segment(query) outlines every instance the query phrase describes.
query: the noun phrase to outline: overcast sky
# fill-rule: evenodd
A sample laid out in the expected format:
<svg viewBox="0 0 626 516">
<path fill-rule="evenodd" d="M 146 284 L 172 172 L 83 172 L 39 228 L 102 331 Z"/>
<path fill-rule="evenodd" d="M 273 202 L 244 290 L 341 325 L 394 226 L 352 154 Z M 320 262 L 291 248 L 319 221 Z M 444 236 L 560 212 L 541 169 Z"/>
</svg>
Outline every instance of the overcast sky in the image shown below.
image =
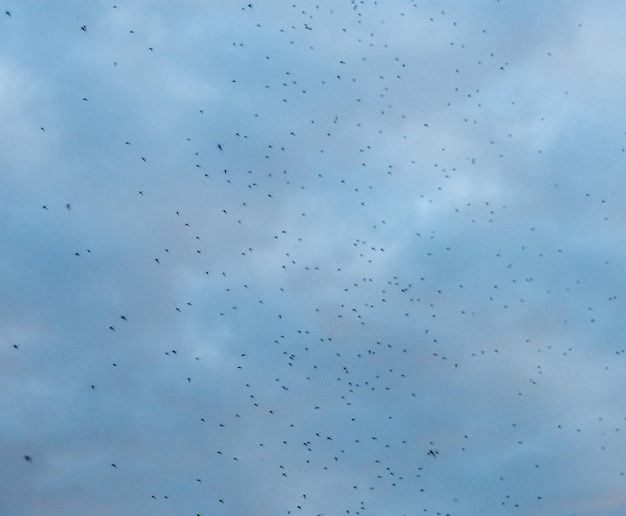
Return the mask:
<svg viewBox="0 0 626 516">
<path fill-rule="evenodd" d="M 626 92 L 626 3 L 619 1 L 408 0 L 226 1 L 69 1 L 0 0 L 0 513 L 4 515 L 407 515 L 626 515 L 625 203 Z"/>
</svg>

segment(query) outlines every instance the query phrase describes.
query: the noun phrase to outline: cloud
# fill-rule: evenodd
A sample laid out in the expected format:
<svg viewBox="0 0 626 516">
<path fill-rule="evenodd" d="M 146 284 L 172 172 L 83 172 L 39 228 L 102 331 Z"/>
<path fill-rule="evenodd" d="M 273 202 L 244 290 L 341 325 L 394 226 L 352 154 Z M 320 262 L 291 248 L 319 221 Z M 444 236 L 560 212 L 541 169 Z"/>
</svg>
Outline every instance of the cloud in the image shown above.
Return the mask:
<svg viewBox="0 0 626 516">
<path fill-rule="evenodd" d="M 4 292 L 0 306 L 2 421 L 0 513 L 297 514 L 408 514 L 417 510 L 443 514 L 618 514 L 623 506 L 621 343 L 621 172 L 623 154 L 619 21 L 622 8 L 616 1 L 591 10 L 580 2 L 556 2 L 547 8 L 498 2 L 426 4 L 364 2 L 188 5 L 173 7 L 165 2 L 69 4 L 60 9 L 17 5 L 2 19 L 0 67 L 1 155 L 0 216 L 3 222 L 0 270 Z"/>
</svg>

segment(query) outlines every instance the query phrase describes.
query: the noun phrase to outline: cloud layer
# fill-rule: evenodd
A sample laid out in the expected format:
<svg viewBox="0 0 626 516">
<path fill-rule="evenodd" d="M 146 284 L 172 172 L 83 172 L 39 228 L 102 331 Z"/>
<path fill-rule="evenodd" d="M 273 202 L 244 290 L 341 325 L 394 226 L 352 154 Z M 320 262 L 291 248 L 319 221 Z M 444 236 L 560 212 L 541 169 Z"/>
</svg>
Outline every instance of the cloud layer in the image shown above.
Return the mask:
<svg viewBox="0 0 626 516">
<path fill-rule="evenodd" d="M 586 2 L 446 2 L 372 1 L 250 4 L 66 2 L 62 7 L 5 1 L 0 27 L 0 203 L 1 231 L 0 390 L 0 514 L 439 514 L 616 515 L 624 512 L 623 302 L 624 130 L 623 4 L 609 1 L 590 9 Z"/>
</svg>

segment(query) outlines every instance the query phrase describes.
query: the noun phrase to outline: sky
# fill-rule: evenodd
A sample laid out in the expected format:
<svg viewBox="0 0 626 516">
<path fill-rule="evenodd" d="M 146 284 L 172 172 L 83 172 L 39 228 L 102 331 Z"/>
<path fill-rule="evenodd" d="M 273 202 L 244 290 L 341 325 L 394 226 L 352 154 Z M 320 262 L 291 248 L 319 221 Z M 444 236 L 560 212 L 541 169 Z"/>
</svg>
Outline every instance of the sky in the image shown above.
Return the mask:
<svg viewBox="0 0 626 516">
<path fill-rule="evenodd" d="M 0 0 L 0 515 L 420 515 L 626 515 L 626 368 L 624 339 L 626 138 L 625 4 L 620 1 L 407 0 L 227 1 L 100 0 L 55 2 Z"/>
</svg>

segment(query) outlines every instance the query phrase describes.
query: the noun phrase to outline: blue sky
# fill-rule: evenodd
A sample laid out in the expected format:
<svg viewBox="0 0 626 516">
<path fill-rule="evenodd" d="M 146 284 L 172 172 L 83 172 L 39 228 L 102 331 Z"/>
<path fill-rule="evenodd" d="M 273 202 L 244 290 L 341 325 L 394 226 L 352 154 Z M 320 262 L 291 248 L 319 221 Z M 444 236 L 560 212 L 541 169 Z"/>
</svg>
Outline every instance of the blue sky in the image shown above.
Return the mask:
<svg viewBox="0 0 626 516">
<path fill-rule="evenodd" d="M 626 512 L 626 422 L 623 323 L 626 124 L 623 22 L 626 6 L 617 1 L 452 1 L 184 2 L 46 2 L 2 0 L 0 24 L 0 414 L 0 514 L 72 514 L 236 515 L 261 514 L 621 515 Z"/>
</svg>

